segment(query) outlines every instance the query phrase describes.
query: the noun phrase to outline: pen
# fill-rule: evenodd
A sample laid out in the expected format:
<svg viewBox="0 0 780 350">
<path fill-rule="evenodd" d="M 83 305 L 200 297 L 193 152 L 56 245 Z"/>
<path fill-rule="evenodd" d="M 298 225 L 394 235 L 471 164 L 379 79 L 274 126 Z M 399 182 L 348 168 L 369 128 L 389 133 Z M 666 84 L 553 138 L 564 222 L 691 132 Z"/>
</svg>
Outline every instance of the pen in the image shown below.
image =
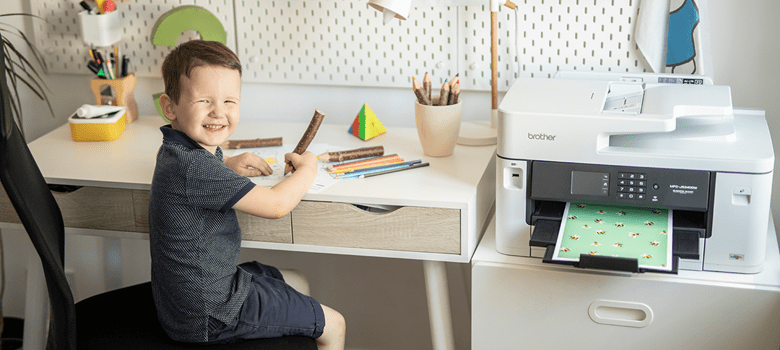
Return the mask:
<svg viewBox="0 0 780 350">
<path fill-rule="evenodd" d="M 128 73 L 127 74 L 128 69 L 129 59 L 127 56 L 123 55 L 122 62 L 121 76 L 124 77 L 126 77 Z"/>
<path fill-rule="evenodd" d="M 94 10 L 88 5 L 86 1 L 81 1 L 79 4 L 90 14 L 94 14 Z"/>
</svg>

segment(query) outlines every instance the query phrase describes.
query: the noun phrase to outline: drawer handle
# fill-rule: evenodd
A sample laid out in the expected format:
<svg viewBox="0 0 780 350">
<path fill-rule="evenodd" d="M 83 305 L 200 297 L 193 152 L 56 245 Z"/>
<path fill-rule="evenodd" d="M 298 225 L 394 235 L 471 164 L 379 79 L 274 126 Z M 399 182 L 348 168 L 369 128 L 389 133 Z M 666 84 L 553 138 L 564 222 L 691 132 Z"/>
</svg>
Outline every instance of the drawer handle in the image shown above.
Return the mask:
<svg viewBox="0 0 780 350">
<path fill-rule="evenodd" d="M 597 300 L 590 304 L 588 311 L 590 317 L 595 323 L 640 328 L 645 327 L 651 323 L 653 318 L 653 313 L 648 305 L 641 303 L 626 302 L 605 300 Z"/>
<path fill-rule="evenodd" d="M 378 205 L 356 204 L 352 204 L 353 207 L 362 211 L 367 212 L 378 214 L 384 214 L 392 212 L 402 207 L 399 206 L 383 205 Z"/>
</svg>

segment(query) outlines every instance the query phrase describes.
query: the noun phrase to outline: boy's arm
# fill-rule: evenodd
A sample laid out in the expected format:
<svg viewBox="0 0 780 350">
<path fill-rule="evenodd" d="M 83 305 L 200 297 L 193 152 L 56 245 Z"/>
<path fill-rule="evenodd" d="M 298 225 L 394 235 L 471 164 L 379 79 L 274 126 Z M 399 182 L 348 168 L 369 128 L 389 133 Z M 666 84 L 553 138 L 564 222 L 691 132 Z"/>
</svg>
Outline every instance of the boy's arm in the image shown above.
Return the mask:
<svg viewBox="0 0 780 350">
<path fill-rule="evenodd" d="M 305 152 L 301 155 L 291 153 L 285 154 L 285 161 L 291 161 L 296 170 L 282 181 L 271 188 L 256 186 L 233 206 L 233 208 L 252 215 L 273 219 L 282 217 L 291 212 L 309 190 L 317 174 L 317 160 L 313 153 Z"/>
</svg>

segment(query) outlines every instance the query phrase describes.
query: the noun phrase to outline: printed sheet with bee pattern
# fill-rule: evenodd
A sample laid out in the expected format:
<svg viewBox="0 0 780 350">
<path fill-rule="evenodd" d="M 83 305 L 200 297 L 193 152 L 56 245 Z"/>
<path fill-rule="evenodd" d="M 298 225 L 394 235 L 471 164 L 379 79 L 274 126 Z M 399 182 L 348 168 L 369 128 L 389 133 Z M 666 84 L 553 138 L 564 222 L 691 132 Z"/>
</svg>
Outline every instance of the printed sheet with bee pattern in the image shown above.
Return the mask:
<svg viewBox="0 0 780 350">
<path fill-rule="evenodd" d="M 640 268 L 670 271 L 672 267 L 672 211 L 664 209 L 643 208 L 583 203 L 567 203 L 559 233 L 553 260 L 564 261 L 579 261 L 580 254 L 630 258 L 637 258 Z"/>
</svg>

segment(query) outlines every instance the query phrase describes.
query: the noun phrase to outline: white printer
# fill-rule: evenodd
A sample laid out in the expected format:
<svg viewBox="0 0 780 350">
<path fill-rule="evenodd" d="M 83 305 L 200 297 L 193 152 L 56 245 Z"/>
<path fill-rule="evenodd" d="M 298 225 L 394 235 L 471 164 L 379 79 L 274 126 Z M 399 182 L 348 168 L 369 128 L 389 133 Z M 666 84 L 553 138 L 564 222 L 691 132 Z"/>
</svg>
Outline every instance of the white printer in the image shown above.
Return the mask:
<svg viewBox="0 0 780 350">
<path fill-rule="evenodd" d="M 763 111 L 732 108 L 730 87 L 713 85 L 707 78 L 657 74 L 600 74 L 562 73 L 552 79 L 520 78 L 510 88 L 499 107 L 498 122 L 496 201 L 496 249 L 503 254 L 549 258 L 555 242 L 566 202 L 582 201 L 673 210 L 673 254 L 676 258 L 675 269 L 749 273 L 761 272 L 764 261 L 774 162 L 773 146 Z"/>
</svg>

